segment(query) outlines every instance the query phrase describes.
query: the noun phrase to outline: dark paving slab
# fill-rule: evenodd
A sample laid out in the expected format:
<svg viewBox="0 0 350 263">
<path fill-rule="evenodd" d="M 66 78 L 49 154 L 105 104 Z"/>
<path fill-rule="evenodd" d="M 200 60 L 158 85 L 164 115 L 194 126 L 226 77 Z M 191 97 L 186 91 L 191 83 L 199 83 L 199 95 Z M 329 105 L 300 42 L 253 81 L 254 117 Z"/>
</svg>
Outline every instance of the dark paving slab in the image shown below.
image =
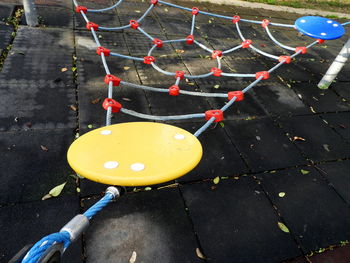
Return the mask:
<svg viewBox="0 0 350 263">
<path fill-rule="evenodd" d="M 290 85 L 306 103 L 308 106 L 312 107 L 313 111 L 318 113 L 327 112 L 348 111 L 350 108 L 349 104 L 345 103 L 333 90 L 328 89 L 324 90 L 318 88 L 316 83 L 295 83 Z"/>
<path fill-rule="evenodd" d="M 317 254 L 309 258 L 313 263 L 320 263 L 324 262 L 331 263 L 346 263 L 349 261 L 350 257 L 350 245 L 345 245 L 347 246 L 340 247 L 333 249 L 327 250 L 327 251 L 320 254 Z"/>
<path fill-rule="evenodd" d="M 305 141 L 301 140 L 296 140 L 294 143 L 306 156 L 316 162 L 320 161 L 333 160 L 348 157 L 350 148 L 348 144 L 324 122 L 317 116 L 297 116 L 286 119 L 280 119 L 277 121 L 281 124 L 283 129 L 292 140 L 296 136 L 305 139 Z"/>
<path fill-rule="evenodd" d="M 21 249 L 26 245 L 35 243 L 45 236 L 59 231 L 69 220 L 79 213 L 79 202 L 78 197 L 63 197 L 55 198 L 43 201 L 39 201 L 14 205 L 3 207 L 0 208 L 0 233 L 2 237 L 0 241 L 1 248 L 0 258 L 1 262 L 7 262 Z M 67 249 L 61 262 L 75 262 L 73 263 L 82 262 L 82 245 L 80 239 Z"/>
<path fill-rule="evenodd" d="M 350 113 L 346 112 L 343 113 L 331 114 L 326 114 L 322 115 L 322 118 L 329 123 L 330 126 L 334 129 L 349 143 L 350 141 L 349 129 L 350 125 Z"/>
<path fill-rule="evenodd" d="M 335 82 L 337 83 L 333 83 L 330 87 L 330 89 L 336 92 L 336 93 L 347 101 L 350 101 L 350 91 L 347 87 L 349 86 L 349 83 L 347 82 Z"/>
<path fill-rule="evenodd" d="M 235 121 L 225 121 L 225 128 L 231 139 L 247 162 L 252 171 L 262 171 L 288 167 L 305 164 L 306 160 L 302 156 L 296 147 L 290 142 L 281 129 L 276 126 L 271 119 L 265 117 L 264 119 Z"/>
<path fill-rule="evenodd" d="M 310 172 L 304 175 L 300 169 L 285 170 L 274 173 L 266 173 L 258 176 L 264 188 L 268 193 L 272 201 L 277 207 L 285 221 L 288 228 L 301 245 L 305 253 L 323 248 L 347 239 L 349 235 L 350 217 L 350 211 L 348 206 L 316 171 L 315 169 L 308 167 L 303 169 Z M 279 192 L 285 192 L 285 197 L 279 197 Z"/>
<path fill-rule="evenodd" d="M 291 235 L 283 232 L 278 228 L 277 224 L 280 220 L 271 206 L 268 200 L 257 183 L 250 177 L 242 177 L 238 180 L 224 180 L 214 186 L 212 182 L 185 185 L 181 187 L 185 200 L 187 206 L 204 253 L 208 260 L 215 262 L 280 262 L 285 259 L 298 256 L 300 252 L 293 240 Z"/>
<path fill-rule="evenodd" d="M 4 21 L 5 22 L 7 18 L 11 17 L 14 11 L 14 5 L 8 4 L 0 4 L 0 21 Z"/>
<path fill-rule="evenodd" d="M 69 176 L 72 172 L 67 163 L 66 156 L 66 152 L 74 137 L 74 131 L 61 129 L 54 131 L 46 130 L 36 131 L 31 130 L 20 132 L 0 132 L 1 157 L 2 161 L 0 165 L 1 169 L 0 176 L 1 180 L 0 187 L 0 204 L 34 201 L 40 200 L 45 195 L 54 187 L 65 182 L 68 182 L 61 195 L 70 195 L 75 192 L 75 186 L 74 179 Z"/>
<path fill-rule="evenodd" d="M 13 27 L 12 26 L 1 23 L 0 24 L 0 54 L 7 48 L 11 41 L 11 35 L 13 31 Z"/>
<path fill-rule="evenodd" d="M 317 165 L 318 169 L 322 176 L 326 177 L 337 192 L 349 205 L 350 203 L 350 194 L 348 190 L 350 186 L 350 176 L 349 178 L 350 170 L 350 160 L 345 160 L 347 161 L 342 161 L 323 164 L 321 165 Z"/>
<path fill-rule="evenodd" d="M 159 34 L 163 33 L 162 26 L 158 23 L 157 19 L 149 15 L 143 19 L 139 24 L 142 29 L 155 37 L 160 38 Z M 122 25 L 126 25 L 130 23 L 130 20 L 136 20 L 140 18 L 143 15 L 144 11 L 140 12 L 130 12 L 126 14 L 125 13 L 119 14 L 119 19 Z M 129 31 L 134 31 L 134 29 L 130 28 L 126 30 Z M 141 10 L 137 10 L 135 11 L 139 11 Z"/>
<path fill-rule="evenodd" d="M 178 189 L 167 189 L 169 190 L 150 191 L 132 194 L 128 194 L 122 197 L 116 202 L 111 204 L 95 217 L 93 222 L 86 234 L 87 239 L 86 246 L 86 250 L 87 262 L 111 262 L 115 263 L 120 262 L 128 262 L 134 250 L 137 255 L 136 262 L 201 262 L 201 261 L 196 255 L 196 249 L 198 245 L 195 239 L 191 224 L 186 214 L 184 205 Z M 91 206 L 96 200 L 92 200 L 85 202 L 85 207 Z"/>
<path fill-rule="evenodd" d="M 121 26 L 121 24 L 116 13 L 112 12 L 108 12 L 104 13 L 87 13 L 87 18 L 88 16 L 89 21 L 93 22 L 99 25 L 99 26 L 108 27 L 117 27 Z M 86 26 L 86 22 L 82 16 L 81 14 L 75 13 L 74 12 L 75 25 L 75 29 L 82 29 L 87 31 Z M 100 6 L 96 8 L 101 8 L 101 6 Z"/>
</svg>

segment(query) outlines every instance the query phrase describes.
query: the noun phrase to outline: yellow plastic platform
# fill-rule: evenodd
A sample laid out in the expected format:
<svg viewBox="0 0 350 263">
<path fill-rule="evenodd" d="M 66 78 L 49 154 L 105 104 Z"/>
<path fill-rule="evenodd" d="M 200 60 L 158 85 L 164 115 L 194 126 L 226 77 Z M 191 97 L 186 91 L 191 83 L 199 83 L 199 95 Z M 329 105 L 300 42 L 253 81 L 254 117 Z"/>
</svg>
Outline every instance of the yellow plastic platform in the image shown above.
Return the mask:
<svg viewBox="0 0 350 263">
<path fill-rule="evenodd" d="M 195 136 L 183 129 L 173 126 L 159 123 L 145 122 L 132 122 L 108 126 L 94 130 L 80 137 L 72 143 L 67 154 L 68 161 L 71 167 L 80 175 L 93 181 L 106 184 L 125 186 L 138 186 L 156 184 L 166 182 L 177 178 L 185 174 L 194 168 L 199 162 L 202 156 L 202 148 L 201 144 Z"/>
</svg>

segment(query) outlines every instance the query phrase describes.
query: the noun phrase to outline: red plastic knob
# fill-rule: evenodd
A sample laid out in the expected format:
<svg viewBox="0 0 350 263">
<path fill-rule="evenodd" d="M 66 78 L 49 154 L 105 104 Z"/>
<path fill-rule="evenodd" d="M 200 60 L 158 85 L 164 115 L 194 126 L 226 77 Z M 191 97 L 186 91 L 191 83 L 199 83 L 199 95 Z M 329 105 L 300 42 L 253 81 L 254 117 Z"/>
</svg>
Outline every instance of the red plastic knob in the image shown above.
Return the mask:
<svg viewBox="0 0 350 263">
<path fill-rule="evenodd" d="M 170 87 L 169 90 L 169 94 L 172 96 L 178 96 L 180 93 L 180 88 L 176 85 L 174 85 Z"/>
<path fill-rule="evenodd" d="M 192 8 L 192 13 L 193 15 L 197 15 L 199 12 L 199 8 L 195 7 Z"/>
<path fill-rule="evenodd" d="M 101 55 L 101 53 L 104 53 L 105 56 L 109 56 L 110 54 L 110 50 L 101 46 L 99 47 L 97 47 L 96 52 L 98 55 Z"/>
<path fill-rule="evenodd" d="M 232 97 L 236 97 L 236 101 L 235 99 L 236 102 L 244 100 L 244 93 L 241 91 L 230 91 L 232 92 L 228 92 L 228 99 L 231 100 L 234 98 Z"/>
<path fill-rule="evenodd" d="M 117 77 L 111 74 L 107 74 L 105 77 L 104 82 L 109 85 L 110 82 L 112 81 L 113 86 L 119 86 L 121 79 L 120 79 Z"/>
<path fill-rule="evenodd" d="M 222 51 L 218 50 L 214 50 L 212 54 L 212 58 L 216 59 L 218 57 L 222 57 Z"/>
<path fill-rule="evenodd" d="M 240 21 L 241 18 L 239 17 L 241 16 L 235 15 L 232 20 L 233 23 L 235 24 Z"/>
<path fill-rule="evenodd" d="M 278 60 L 279 60 L 279 62 L 285 61 L 284 62 L 284 64 L 287 64 L 291 63 L 291 57 L 289 56 L 280 56 Z"/>
<path fill-rule="evenodd" d="M 270 76 L 269 72 L 267 71 L 263 71 L 259 72 L 256 72 L 256 79 L 260 79 L 258 78 L 262 77 L 262 80 L 265 80 L 269 78 Z"/>
<path fill-rule="evenodd" d="M 270 24 L 270 21 L 267 19 L 263 19 L 262 22 L 262 27 L 265 28 Z"/>
<path fill-rule="evenodd" d="M 192 35 L 188 35 L 186 38 L 186 43 L 190 45 L 194 43 L 194 36 Z"/>
<path fill-rule="evenodd" d="M 77 13 L 81 13 L 81 11 L 84 11 L 82 12 L 86 14 L 87 12 L 87 7 L 83 6 L 77 6 L 75 10 Z"/>
<path fill-rule="evenodd" d="M 296 47 L 295 51 L 297 54 L 300 50 L 301 52 L 301 54 L 306 54 L 307 52 L 307 48 L 305 47 Z"/>
<path fill-rule="evenodd" d="M 139 26 L 139 23 L 135 20 L 130 20 L 130 24 L 132 28 L 136 30 Z"/>
<path fill-rule="evenodd" d="M 112 113 L 116 113 L 120 111 L 122 107 L 122 105 L 116 101 L 110 98 L 106 98 L 103 103 L 102 105 L 105 110 L 108 110 L 109 107 L 113 108 L 112 109 Z"/>
<path fill-rule="evenodd" d="M 159 39 L 155 38 L 153 40 L 153 44 L 157 46 L 159 48 L 161 48 L 163 45 L 163 41 Z"/>
<path fill-rule="evenodd" d="M 92 27 L 96 32 L 98 30 L 99 26 L 98 24 L 91 22 L 87 22 L 86 24 L 86 28 L 90 30 L 91 30 Z"/>
<path fill-rule="evenodd" d="M 252 43 L 252 40 L 248 39 L 246 39 L 246 40 L 242 42 L 242 48 L 249 48 Z"/>
<path fill-rule="evenodd" d="M 155 58 L 152 56 L 147 56 L 145 57 L 144 58 L 144 63 L 147 64 L 152 64 L 150 63 L 155 62 Z"/>
<path fill-rule="evenodd" d="M 213 117 L 215 117 L 215 121 L 213 122 L 219 122 L 223 120 L 224 119 L 223 112 L 224 111 L 218 110 L 210 110 L 205 112 L 205 119 L 208 120 L 212 118 Z"/>
<path fill-rule="evenodd" d="M 178 78 L 180 78 L 180 80 L 183 80 L 184 78 L 185 73 L 182 71 L 177 71 L 175 72 L 175 76 L 176 80 Z"/>
<path fill-rule="evenodd" d="M 320 39 L 315 40 L 319 43 L 317 44 L 323 44 L 325 41 L 326 40 Z"/>
<path fill-rule="evenodd" d="M 151 0 L 151 4 L 156 5 L 158 2 L 158 0 Z"/>
<path fill-rule="evenodd" d="M 220 77 L 222 72 L 222 70 L 218 68 L 215 68 L 215 67 L 211 69 L 211 72 L 213 72 L 213 75 L 217 77 Z"/>
</svg>

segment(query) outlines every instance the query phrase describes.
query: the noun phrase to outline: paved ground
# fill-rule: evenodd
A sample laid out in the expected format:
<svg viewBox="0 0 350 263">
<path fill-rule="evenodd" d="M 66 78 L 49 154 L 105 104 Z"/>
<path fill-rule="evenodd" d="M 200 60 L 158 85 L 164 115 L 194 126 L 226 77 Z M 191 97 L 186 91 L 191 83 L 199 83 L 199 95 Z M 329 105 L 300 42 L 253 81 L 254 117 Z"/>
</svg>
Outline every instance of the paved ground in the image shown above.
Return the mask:
<svg viewBox="0 0 350 263">
<path fill-rule="evenodd" d="M 137 253 L 137 262 L 338 262 L 350 262 L 350 253 L 347 244 L 350 237 L 350 196 L 349 192 L 350 152 L 350 68 L 348 64 L 329 90 L 319 90 L 316 84 L 349 36 L 349 29 L 346 37 L 315 48 L 291 64 L 280 69 L 269 80 L 264 81 L 248 94 L 246 100 L 235 105 L 227 114 L 223 125 L 212 127 L 200 137 L 204 151 L 203 159 L 197 168 L 175 182 L 169 182 L 170 187 L 153 186 L 151 191 L 128 189 L 127 193 L 96 216 L 83 238 L 69 248 L 63 262 L 128 262 L 133 252 Z M 66 151 L 78 132 L 82 134 L 104 124 L 105 113 L 100 105 L 106 94 L 103 78 L 104 72 L 99 58 L 91 48 L 91 37 L 80 16 L 73 13 L 71 3 L 63 0 L 39 1 L 38 9 L 43 25 L 38 28 L 27 28 L 23 20 L 14 38 L 13 28 L 0 22 L 0 50 L 13 45 L 0 73 L 0 262 L 6 262 L 26 244 L 35 242 L 47 234 L 58 231 L 68 220 L 97 201 L 106 187 L 84 179 L 76 180 L 66 161 Z M 184 96 L 174 97 L 122 88 L 115 94 L 126 108 L 157 115 L 200 112 L 223 105 L 222 99 L 200 99 Z M 190 14 L 160 5 L 145 21 L 144 29 L 162 39 L 174 39 L 188 34 Z M 181 45 L 169 45 L 157 54 L 162 55 L 162 65 L 170 70 L 184 69 L 193 74 L 205 72 L 215 65 L 201 50 Z M 200 34 L 200 40 L 215 49 L 225 49 L 239 43 L 236 31 L 228 21 L 199 16 L 196 34 Z M 143 64 L 112 58 L 108 61 L 113 73 L 127 81 L 160 87 L 167 87 L 173 84 L 173 79 L 161 76 Z M 114 51 L 135 56 L 143 56 L 150 46 L 148 40 L 132 31 L 111 33 L 99 32 L 100 41 Z M 228 15 L 239 14 L 244 18 L 261 20 L 268 17 L 275 22 L 292 23 L 299 15 L 247 8 L 199 3 L 201 9 Z M 250 73 L 270 68 L 274 62 L 247 51 L 223 59 L 223 68 L 227 71 Z M 121 10 L 100 15 L 89 15 L 92 21 L 105 25 L 120 25 L 140 15 L 148 6 L 148 1 L 135 1 L 127 0 Z M 185 88 L 203 91 L 226 91 L 244 88 L 249 82 L 239 79 L 211 78 L 185 84 Z M 283 51 L 271 44 L 259 26 L 242 25 L 242 31 L 262 49 L 280 55 Z M 284 28 L 275 33 L 281 41 L 291 46 L 299 46 L 310 40 Z M 5 18 L 11 16 L 17 7 L 14 0 L 6 0 L 0 6 L 0 17 Z M 64 182 L 68 183 L 60 196 L 43 201 L 40 199 L 55 186 Z M 192 132 L 199 128 L 203 121 L 174 123 Z M 84 2 L 90 7 L 101 7 L 110 4 L 108 0 Z M 137 120 L 124 115 L 116 115 L 112 123 Z M 285 224 L 289 232 L 282 231 L 278 226 L 279 222 Z M 215 185 L 212 179 L 219 176 L 222 180 Z M 78 75 L 76 79 L 71 69 L 76 67 Z M 193 7 L 190 2 L 177 2 L 183 5 Z M 205 259 L 198 257 L 198 250 L 204 255 Z M 179 54 L 176 49 L 186 51 Z"/>
</svg>

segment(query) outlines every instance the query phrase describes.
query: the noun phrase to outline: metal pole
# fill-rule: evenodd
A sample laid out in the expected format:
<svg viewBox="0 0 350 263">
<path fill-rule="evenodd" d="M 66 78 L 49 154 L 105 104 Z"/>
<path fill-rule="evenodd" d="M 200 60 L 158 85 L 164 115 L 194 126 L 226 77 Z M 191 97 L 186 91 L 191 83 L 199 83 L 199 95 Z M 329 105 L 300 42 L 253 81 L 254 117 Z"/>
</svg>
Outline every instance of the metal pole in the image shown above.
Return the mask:
<svg viewBox="0 0 350 263">
<path fill-rule="evenodd" d="M 28 26 L 34 27 L 38 25 L 38 18 L 35 6 L 34 0 L 23 0 L 23 4 L 26 20 Z"/>
<path fill-rule="evenodd" d="M 318 87 L 322 89 L 327 89 L 331 84 L 340 71 L 343 67 L 350 56 L 350 38 L 343 47 L 342 49 L 336 58 L 333 62 L 320 82 L 319 81 Z"/>
</svg>

